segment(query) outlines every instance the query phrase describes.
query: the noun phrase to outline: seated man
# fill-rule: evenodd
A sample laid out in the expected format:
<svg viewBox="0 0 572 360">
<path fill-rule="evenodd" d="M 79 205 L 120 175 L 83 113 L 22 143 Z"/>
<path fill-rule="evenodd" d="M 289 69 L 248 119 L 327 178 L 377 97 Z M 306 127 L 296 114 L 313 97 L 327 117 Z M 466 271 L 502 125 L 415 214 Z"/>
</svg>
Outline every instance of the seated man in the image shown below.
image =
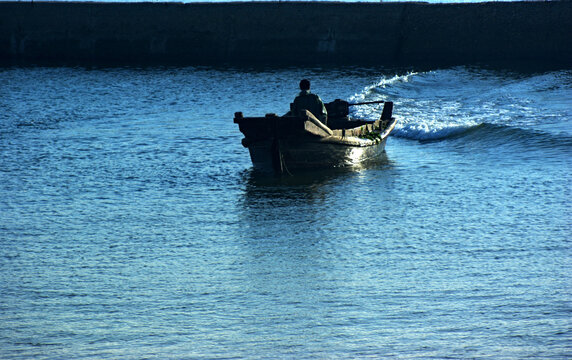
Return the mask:
<svg viewBox="0 0 572 360">
<path fill-rule="evenodd" d="M 305 109 L 309 111 L 318 119 L 324 124 L 327 125 L 327 111 L 325 106 L 323 102 L 318 95 L 310 93 L 310 81 L 304 78 L 300 83 L 300 88 L 301 92 L 295 99 L 292 105 L 292 113 L 295 115 L 299 115 L 301 111 Z"/>
</svg>

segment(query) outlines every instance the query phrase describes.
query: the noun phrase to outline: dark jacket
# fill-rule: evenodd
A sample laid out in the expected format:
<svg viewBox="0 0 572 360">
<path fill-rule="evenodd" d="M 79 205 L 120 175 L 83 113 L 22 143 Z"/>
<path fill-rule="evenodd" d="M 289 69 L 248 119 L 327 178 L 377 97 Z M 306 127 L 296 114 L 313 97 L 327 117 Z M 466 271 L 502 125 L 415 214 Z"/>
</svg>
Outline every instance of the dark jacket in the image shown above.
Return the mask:
<svg viewBox="0 0 572 360">
<path fill-rule="evenodd" d="M 318 95 L 312 93 L 308 90 L 303 90 L 295 99 L 293 103 L 293 111 L 294 115 L 298 115 L 301 111 L 305 109 L 310 111 L 313 115 L 325 124 L 326 124 L 327 120 L 327 111 L 323 102 Z"/>
</svg>

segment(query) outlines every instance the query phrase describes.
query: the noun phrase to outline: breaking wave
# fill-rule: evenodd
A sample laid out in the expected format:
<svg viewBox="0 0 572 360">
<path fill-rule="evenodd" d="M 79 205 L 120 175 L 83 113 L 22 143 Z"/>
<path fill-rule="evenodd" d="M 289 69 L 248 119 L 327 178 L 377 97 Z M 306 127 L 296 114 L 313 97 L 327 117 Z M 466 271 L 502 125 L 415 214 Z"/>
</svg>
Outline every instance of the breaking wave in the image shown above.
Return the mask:
<svg viewBox="0 0 572 360">
<path fill-rule="evenodd" d="M 376 101 L 381 100 L 394 102 L 394 115 L 398 121 L 392 136 L 421 141 L 436 141 L 461 136 L 482 125 L 492 125 L 542 133 L 560 138 L 572 138 L 572 71 L 567 70 L 527 74 L 488 70 L 478 68 L 458 67 L 449 69 L 421 72 L 411 72 L 407 74 L 383 77 L 354 95 L 350 100 L 354 102 Z M 383 105 L 361 105 L 352 110 L 352 116 L 372 120 L 380 116 Z"/>
<path fill-rule="evenodd" d="M 393 136 L 417 140 L 439 140 L 459 135 L 468 131 L 472 128 L 477 126 L 480 124 L 454 124 L 432 123 L 408 124 L 402 124 L 398 123 L 393 133 Z"/>
</svg>

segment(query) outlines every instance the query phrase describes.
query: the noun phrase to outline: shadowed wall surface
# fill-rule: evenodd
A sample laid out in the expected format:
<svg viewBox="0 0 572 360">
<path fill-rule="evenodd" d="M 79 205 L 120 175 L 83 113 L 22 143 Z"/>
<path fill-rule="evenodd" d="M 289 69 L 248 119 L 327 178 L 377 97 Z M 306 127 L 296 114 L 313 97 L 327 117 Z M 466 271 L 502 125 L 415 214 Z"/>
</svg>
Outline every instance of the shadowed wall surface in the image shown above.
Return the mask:
<svg viewBox="0 0 572 360">
<path fill-rule="evenodd" d="M 525 2 L 457 4 L 395 3 L 209 3 L 180 4 L 168 3 L 20 3 L 8 2 L 0 3 L 0 62 L 7 63 L 24 61 L 60 63 L 79 62 L 114 62 L 126 64 L 148 62 L 200 64 L 213 62 L 362 63 L 390 64 L 403 63 L 453 64 L 479 62 L 529 62 L 567 65 L 572 63 L 572 1 L 556 2 Z"/>
</svg>

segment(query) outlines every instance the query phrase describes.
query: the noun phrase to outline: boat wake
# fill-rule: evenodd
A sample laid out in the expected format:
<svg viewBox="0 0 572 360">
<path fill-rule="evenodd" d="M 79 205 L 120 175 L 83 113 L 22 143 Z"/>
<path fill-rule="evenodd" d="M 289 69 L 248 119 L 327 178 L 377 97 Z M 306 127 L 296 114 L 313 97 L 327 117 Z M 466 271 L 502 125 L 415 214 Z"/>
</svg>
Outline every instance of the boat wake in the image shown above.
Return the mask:
<svg viewBox="0 0 572 360">
<path fill-rule="evenodd" d="M 472 135 L 474 130 L 481 131 L 484 127 L 490 131 L 495 129 L 512 128 L 566 140 L 572 137 L 572 71 L 559 71 L 536 74 L 524 74 L 465 67 L 457 67 L 449 69 L 421 72 L 411 72 L 401 75 L 383 77 L 353 96 L 350 102 L 360 102 L 384 100 L 393 101 L 395 106 L 394 114 L 398 121 L 392 136 L 421 141 L 435 141 Z M 381 113 L 382 105 L 369 105 L 352 108 L 352 116 L 369 120 L 377 119 Z"/>
</svg>

